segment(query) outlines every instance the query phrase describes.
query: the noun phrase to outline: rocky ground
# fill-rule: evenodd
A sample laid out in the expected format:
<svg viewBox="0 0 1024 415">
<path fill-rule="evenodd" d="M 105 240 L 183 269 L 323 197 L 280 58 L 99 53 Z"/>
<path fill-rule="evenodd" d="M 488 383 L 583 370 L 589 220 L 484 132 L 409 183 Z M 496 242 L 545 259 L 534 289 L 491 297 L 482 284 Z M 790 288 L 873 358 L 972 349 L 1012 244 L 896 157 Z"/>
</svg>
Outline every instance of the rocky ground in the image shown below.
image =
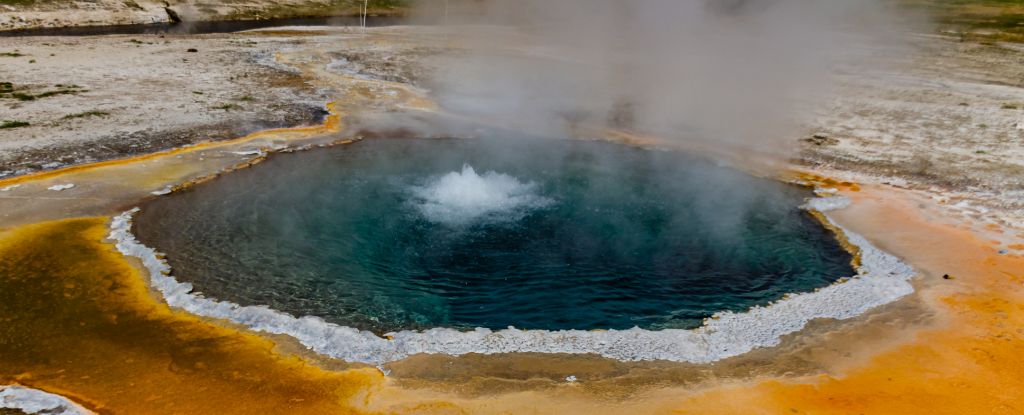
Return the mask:
<svg viewBox="0 0 1024 415">
<path fill-rule="evenodd" d="M 362 2 L 355 0 L 243 0 L 194 2 L 183 0 L 92 0 L 86 1 L 64 0 L 0 0 L 0 31 L 13 30 L 81 26 L 141 24 L 206 21 L 267 19 L 305 17 L 354 16 L 359 15 Z M 403 0 L 374 0 L 370 2 L 369 14 L 375 16 L 404 14 L 408 8 Z"/>
<path fill-rule="evenodd" d="M 233 138 L 255 130 L 317 122 L 322 117 L 325 98 L 293 72 L 274 62 L 275 52 L 303 43 L 301 39 L 279 38 L 255 40 L 241 36 L 213 35 L 183 37 L 145 35 L 133 36 L 0 38 L 0 123 L 0 177 L 74 164 L 108 159 L 180 146 L 200 141 Z"/>
<path fill-rule="evenodd" d="M 818 108 L 808 124 L 798 163 L 817 168 L 841 172 L 856 180 L 882 181 L 926 191 L 964 213 L 986 222 L 1024 230 L 1024 134 L 1024 46 L 1013 43 L 984 43 L 961 41 L 957 37 L 921 35 L 913 38 L 912 44 L 901 53 L 883 58 L 886 63 L 869 68 L 856 66 L 840 69 L 838 87 L 830 104 Z M 992 208 L 1008 215 L 989 215 Z"/>
<path fill-rule="evenodd" d="M 339 99 L 344 112 L 350 107 L 366 112 L 395 110 L 388 103 L 409 94 L 386 85 L 415 85 L 424 75 L 423 59 L 437 52 L 422 41 L 431 37 L 429 29 L 381 28 L 368 37 L 356 28 L 334 28 L 329 31 L 287 28 L 218 35 L 122 35 L 67 37 L 24 37 L 0 38 L 0 179 L 72 165 L 126 157 L 201 142 L 236 138 L 250 132 L 275 127 L 318 123 L 326 113 L 325 103 Z"/>
</svg>

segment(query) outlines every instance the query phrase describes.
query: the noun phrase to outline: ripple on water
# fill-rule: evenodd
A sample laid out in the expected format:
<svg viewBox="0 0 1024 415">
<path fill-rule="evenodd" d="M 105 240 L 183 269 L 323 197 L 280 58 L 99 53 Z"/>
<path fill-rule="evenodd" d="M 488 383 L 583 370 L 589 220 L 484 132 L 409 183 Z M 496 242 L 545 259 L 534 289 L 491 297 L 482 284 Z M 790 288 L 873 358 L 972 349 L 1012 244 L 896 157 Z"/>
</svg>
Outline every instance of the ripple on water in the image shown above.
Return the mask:
<svg viewBox="0 0 1024 415">
<path fill-rule="evenodd" d="M 787 293 L 810 291 L 854 274 L 849 255 L 816 220 L 799 208 L 810 191 L 753 177 L 677 153 L 638 149 L 614 144 L 563 140 L 514 139 L 510 140 L 368 140 L 353 145 L 274 158 L 258 166 L 147 204 L 138 218 L 136 232 L 143 241 L 167 253 L 177 276 L 208 296 L 245 305 L 264 305 L 295 315 L 314 315 L 330 322 L 379 333 L 431 327 L 561 329 L 695 328 L 714 313 L 745 310 L 777 300 Z"/>
</svg>

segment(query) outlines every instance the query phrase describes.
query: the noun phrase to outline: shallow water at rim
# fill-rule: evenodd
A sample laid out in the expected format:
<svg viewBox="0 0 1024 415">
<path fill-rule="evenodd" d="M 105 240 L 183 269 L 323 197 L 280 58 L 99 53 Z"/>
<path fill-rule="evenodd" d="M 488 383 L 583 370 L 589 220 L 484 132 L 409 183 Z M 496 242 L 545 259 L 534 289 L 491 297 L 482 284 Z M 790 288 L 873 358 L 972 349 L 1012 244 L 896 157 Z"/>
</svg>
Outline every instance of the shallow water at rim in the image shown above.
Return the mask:
<svg viewBox="0 0 1024 415">
<path fill-rule="evenodd" d="M 853 274 L 849 256 L 823 227 L 798 207 L 811 193 L 804 189 L 754 177 L 675 152 L 639 149 L 608 143 L 517 138 L 477 140 L 379 139 L 322 150 L 277 156 L 259 165 L 145 204 L 135 223 L 139 240 L 166 253 L 178 279 L 193 283 L 204 295 L 245 305 L 264 305 L 296 315 L 316 315 L 335 323 L 382 332 L 435 327 L 556 329 L 691 328 L 719 310 L 740 311 L 777 300 L 785 294 L 812 290 Z"/>
</svg>

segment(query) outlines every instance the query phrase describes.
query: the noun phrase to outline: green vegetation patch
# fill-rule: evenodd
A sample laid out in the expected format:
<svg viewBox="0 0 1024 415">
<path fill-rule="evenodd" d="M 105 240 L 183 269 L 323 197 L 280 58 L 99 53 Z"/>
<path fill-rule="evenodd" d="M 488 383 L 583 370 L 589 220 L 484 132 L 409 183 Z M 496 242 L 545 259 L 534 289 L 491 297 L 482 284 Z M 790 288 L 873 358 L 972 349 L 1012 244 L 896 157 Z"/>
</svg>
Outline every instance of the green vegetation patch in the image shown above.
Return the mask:
<svg viewBox="0 0 1024 415">
<path fill-rule="evenodd" d="M 0 125 L 0 129 L 9 129 L 28 126 L 31 124 L 24 121 L 16 121 L 4 120 Z"/>
<path fill-rule="evenodd" d="M 228 111 L 237 110 L 241 110 L 244 108 L 239 105 L 231 103 L 226 103 L 213 108 Z"/>
<path fill-rule="evenodd" d="M 1018 0 L 902 0 L 912 7 L 924 8 L 939 26 L 939 30 L 945 32 L 954 32 L 964 41 L 978 41 L 984 43 L 997 41 L 1010 42 L 1024 42 L 1024 1 Z"/>
<path fill-rule="evenodd" d="M 283 18 L 321 17 L 330 16 L 357 16 L 361 14 L 363 4 L 363 0 L 328 0 L 324 2 L 312 2 L 300 4 L 281 4 L 261 9 L 239 11 L 226 15 L 226 19 Z M 411 8 L 414 0 L 369 0 L 367 6 L 369 16 L 385 16 L 406 15 Z"/>
<path fill-rule="evenodd" d="M 132 0 L 127 0 L 123 1 L 123 3 L 127 7 L 139 10 L 145 10 L 145 8 L 144 8 L 134 1 Z"/>
<path fill-rule="evenodd" d="M 72 95 L 77 94 L 85 91 L 79 90 L 62 89 L 64 90 L 60 90 L 48 91 L 35 95 L 34 98 L 37 99 L 43 98 L 60 95 Z"/>
<path fill-rule="evenodd" d="M 73 95 L 87 91 L 76 85 L 72 84 L 68 85 L 60 84 L 55 85 L 56 90 L 47 91 L 36 94 L 23 90 L 17 90 L 11 82 L 0 82 L 0 99 L 6 98 L 21 101 L 30 101 L 60 95 Z"/>
<path fill-rule="evenodd" d="M 94 111 L 88 111 L 79 113 L 71 114 L 64 116 L 63 119 L 74 119 L 78 118 L 99 117 L 105 117 L 110 115 L 109 112 L 102 111 L 98 111 L 92 110 Z"/>
</svg>

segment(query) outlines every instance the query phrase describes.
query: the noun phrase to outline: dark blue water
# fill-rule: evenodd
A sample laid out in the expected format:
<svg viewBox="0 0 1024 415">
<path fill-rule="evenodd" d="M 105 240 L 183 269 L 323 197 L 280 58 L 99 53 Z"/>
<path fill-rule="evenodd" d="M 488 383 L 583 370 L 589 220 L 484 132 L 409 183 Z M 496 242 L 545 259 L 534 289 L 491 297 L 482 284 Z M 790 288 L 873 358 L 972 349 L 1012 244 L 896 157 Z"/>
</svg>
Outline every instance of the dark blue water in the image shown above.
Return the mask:
<svg viewBox="0 0 1024 415">
<path fill-rule="evenodd" d="M 382 332 L 433 327 L 515 327 L 533 329 L 687 328 L 698 326 L 702 319 L 722 310 L 740 311 L 775 300 L 788 293 L 812 290 L 853 274 L 850 258 L 828 231 L 798 207 L 810 193 L 804 189 L 750 176 L 678 153 L 638 149 L 608 143 L 529 139 L 481 140 L 426 140 L 378 139 L 322 150 L 275 156 L 260 165 L 146 204 L 136 221 L 136 234 L 145 243 L 167 253 L 175 275 L 208 296 L 247 305 L 265 305 L 297 315 L 316 315 L 340 324 Z"/>
</svg>

